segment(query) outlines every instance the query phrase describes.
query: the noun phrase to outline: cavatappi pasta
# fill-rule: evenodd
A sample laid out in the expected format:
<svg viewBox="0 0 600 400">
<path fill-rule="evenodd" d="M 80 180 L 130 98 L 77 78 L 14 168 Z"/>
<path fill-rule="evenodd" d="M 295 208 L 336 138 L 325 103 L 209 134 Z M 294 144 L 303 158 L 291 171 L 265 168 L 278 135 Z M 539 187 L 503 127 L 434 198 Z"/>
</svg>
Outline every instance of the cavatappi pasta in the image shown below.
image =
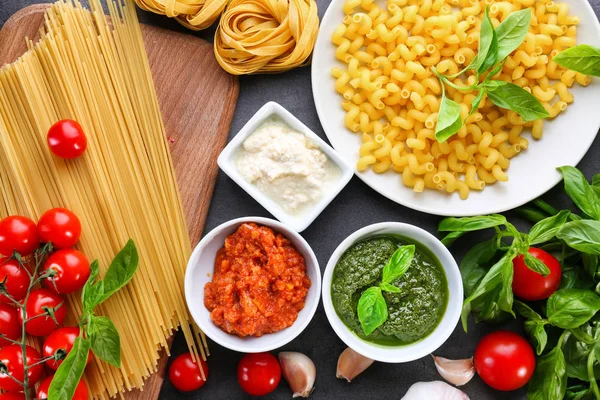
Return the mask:
<svg viewBox="0 0 600 400">
<path fill-rule="evenodd" d="M 335 56 L 345 67 L 332 67 L 336 90 L 343 98 L 342 106 L 346 113 L 344 123 L 348 129 L 363 136 L 357 166 L 359 172 L 371 168 L 378 174 L 392 169 L 401 175 L 402 182 L 416 192 L 423 192 L 425 188 L 457 193 L 465 200 L 471 190 L 482 190 L 486 184 L 509 180 L 506 172 L 511 158 L 528 147 L 529 141 L 523 134 L 529 131 L 534 139 L 542 138 L 543 120 L 525 123 L 517 113 L 495 106 L 485 97 L 476 112 L 469 116 L 470 105 L 477 93 L 462 92 L 447 86 L 446 94 L 462 106 L 461 118 L 466 121 L 456 136 L 438 144 L 434 134 L 441 97 L 441 85 L 429 68 L 435 66 L 439 72 L 449 75 L 459 72 L 473 60 L 477 52 L 481 21 L 487 4 L 490 8 L 490 16 L 495 27 L 512 12 L 528 7 L 532 10 L 531 26 L 523 44 L 508 57 L 502 69 L 494 78 L 514 83 L 529 91 L 540 100 L 553 119 L 574 100 L 568 89 L 574 84 L 587 85 L 592 81 L 588 77 L 562 68 L 551 60 L 559 52 L 576 44 L 576 27 L 580 18 L 569 15 L 567 4 L 532 0 L 491 1 L 467 0 L 424 0 L 417 3 L 406 0 L 388 0 L 385 8 L 381 8 L 372 0 L 347 0 L 343 7 L 345 18 L 331 36 L 336 47 Z M 454 83 L 461 85 L 475 83 L 475 75 L 455 78 Z"/>
<path fill-rule="evenodd" d="M 55 3 L 46 14 L 45 32 L 37 44 L 30 42 L 28 51 L 17 61 L 0 69 L 0 219 L 13 214 L 26 215 L 36 220 L 45 210 L 55 207 L 68 207 L 80 217 L 83 229 L 79 247 L 88 257 L 99 259 L 102 276 L 112 259 L 130 237 L 136 242 L 140 257 L 140 267 L 130 284 L 97 309 L 99 313 L 110 317 L 121 334 L 122 368 L 118 369 L 94 358 L 86 370 L 85 377 L 93 399 L 105 399 L 130 389 L 143 386 L 143 379 L 156 370 L 160 349 L 167 346 L 167 340 L 180 325 L 193 354 L 205 355 L 206 342 L 199 332 L 192 332 L 183 294 L 184 271 L 191 249 L 164 128 L 134 5 L 131 1 L 108 2 L 113 22 L 108 24 L 99 0 L 90 0 L 92 12 L 69 0 Z M 46 134 L 52 123 L 65 118 L 76 119 L 87 133 L 88 145 L 86 153 L 78 159 L 64 160 L 52 155 L 46 143 Z M 74 325 L 81 310 L 80 294 L 67 295 L 68 310 L 67 325 Z"/>
</svg>

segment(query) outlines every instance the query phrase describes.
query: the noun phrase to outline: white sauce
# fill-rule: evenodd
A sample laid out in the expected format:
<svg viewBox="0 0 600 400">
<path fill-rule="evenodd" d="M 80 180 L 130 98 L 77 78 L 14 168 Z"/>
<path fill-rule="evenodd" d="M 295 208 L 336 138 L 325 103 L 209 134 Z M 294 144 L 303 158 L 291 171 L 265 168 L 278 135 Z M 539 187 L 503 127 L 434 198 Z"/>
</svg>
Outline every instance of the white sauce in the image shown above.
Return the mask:
<svg viewBox="0 0 600 400">
<path fill-rule="evenodd" d="M 311 206 L 320 201 L 324 194 L 341 176 L 341 170 L 320 149 L 317 144 L 313 142 L 303 134 L 293 130 L 280 120 L 273 118 L 267 121 L 245 140 L 235 162 L 237 168 L 244 179 L 254 185 L 268 197 L 281 206 L 290 215 L 300 215 L 309 210 Z"/>
</svg>

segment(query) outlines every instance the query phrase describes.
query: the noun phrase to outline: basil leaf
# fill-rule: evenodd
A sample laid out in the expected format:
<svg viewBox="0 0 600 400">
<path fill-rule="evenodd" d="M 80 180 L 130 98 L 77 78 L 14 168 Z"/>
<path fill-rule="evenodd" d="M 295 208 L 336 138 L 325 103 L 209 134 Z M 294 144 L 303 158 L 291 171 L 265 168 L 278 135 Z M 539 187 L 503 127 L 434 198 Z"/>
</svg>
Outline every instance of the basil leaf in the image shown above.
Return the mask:
<svg viewBox="0 0 600 400">
<path fill-rule="evenodd" d="M 82 300 L 84 311 L 88 312 L 92 311 L 95 307 L 101 303 L 104 295 L 104 282 L 101 280 L 96 283 L 94 283 L 99 274 L 99 270 L 98 261 L 96 260 L 90 264 L 91 273 L 82 291 Z"/>
<path fill-rule="evenodd" d="M 117 330 L 113 323 L 109 318 L 102 316 L 92 316 L 87 331 L 91 344 L 91 348 L 94 354 L 102 360 L 120 369 L 121 363 L 120 338 Z"/>
<path fill-rule="evenodd" d="M 104 301 L 127 284 L 132 278 L 138 266 L 139 259 L 136 247 L 132 239 L 130 239 L 122 250 L 120 251 L 112 262 L 104 277 L 104 295 L 102 301 Z"/>
<path fill-rule="evenodd" d="M 478 93 L 474 100 L 472 101 L 471 108 L 469 115 L 470 116 L 476 112 L 486 92 L 485 90 L 481 89 L 479 89 Z"/>
<path fill-rule="evenodd" d="M 545 348 L 548 340 L 548 337 L 545 328 L 547 321 L 543 319 L 540 315 L 524 303 L 515 300 L 514 305 L 515 311 L 524 318 L 525 318 L 524 329 L 530 340 L 535 347 L 537 355 L 541 355 Z"/>
<path fill-rule="evenodd" d="M 415 245 L 408 245 L 400 247 L 395 251 L 390 260 L 383 269 L 382 278 L 382 283 L 390 283 L 401 277 L 409 268 L 414 257 L 415 251 Z"/>
<path fill-rule="evenodd" d="M 497 238 L 494 236 L 493 238 L 487 241 L 479 243 L 468 251 L 463 258 L 460 264 L 460 268 L 465 294 L 466 298 L 470 296 L 487 271 L 487 270 L 482 267 L 488 265 L 497 254 Z"/>
<path fill-rule="evenodd" d="M 388 316 L 387 306 L 385 300 L 379 287 L 369 287 L 362 295 L 359 300 L 357 309 L 358 317 L 362 327 L 363 331 L 366 335 L 369 335 L 387 320 Z"/>
<path fill-rule="evenodd" d="M 595 344 L 595 339 L 588 333 L 584 330 L 580 328 L 573 328 L 568 330 L 580 341 L 588 345 Z"/>
<path fill-rule="evenodd" d="M 595 174 L 592 179 L 592 186 L 599 187 L 600 187 L 600 174 Z"/>
<path fill-rule="evenodd" d="M 600 255 L 600 221 L 582 220 L 567 222 L 560 230 L 557 235 L 558 238 L 565 241 L 568 246 L 579 251 L 590 254 Z"/>
<path fill-rule="evenodd" d="M 594 291 L 581 289 L 560 289 L 551 295 L 548 300 L 546 312 L 548 319 L 552 325 L 565 329 L 577 328 L 591 319 L 600 309 L 600 297 Z"/>
<path fill-rule="evenodd" d="M 591 388 L 585 385 L 577 384 L 578 385 L 571 386 L 567 388 L 564 400 L 574 400 L 593 399 Z"/>
<path fill-rule="evenodd" d="M 571 288 L 586 289 L 590 289 L 594 286 L 594 282 L 586 273 L 581 266 L 564 265 L 562 271 L 562 275 L 560 284 L 560 288 Z"/>
<path fill-rule="evenodd" d="M 467 232 L 480 230 L 503 225 L 507 222 L 504 216 L 497 214 L 492 214 L 487 216 L 481 216 L 457 218 L 451 217 L 443 219 L 438 226 L 438 230 L 441 232 L 448 231 Z"/>
<path fill-rule="evenodd" d="M 478 52 L 474 66 L 475 69 L 478 75 L 481 74 L 496 63 L 498 54 L 498 40 L 496 32 L 489 16 L 489 7 L 486 6 L 484 17 L 481 24 Z"/>
<path fill-rule="evenodd" d="M 590 353 L 593 351 L 593 347 L 579 340 L 569 331 L 565 335 L 562 348 L 567 364 L 567 374 L 569 377 L 579 379 L 583 381 L 589 382 L 589 376 L 587 364 Z M 594 328 L 588 324 L 584 324 L 581 328 L 593 337 L 597 337 L 598 333 L 598 328 L 597 323 Z M 593 368 L 596 376 L 600 376 L 600 365 L 595 361 Z"/>
<path fill-rule="evenodd" d="M 524 255 L 524 261 L 527 267 L 531 270 L 545 277 L 549 275 L 550 271 L 548 267 L 540 260 L 533 256 L 527 251 Z"/>
<path fill-rule="evenodd" d="M 59 367 L 54 376 L 50 385 L 48 393 L 48 398 L 55 400 L 71 400 L 80 381 L 83 375 L 86 365 L 90 348 L 90 341 L 80 336 L 75 339 L 73 346 Z"/>
<path fill-rule="evenodd" d="M 589 275 L 590 277 L 595 278 L 598 271 L 599 262 L 599 258 L 597 255 L 593 255 L 584 253 L 581 253 L 581 255 L 583 266 L 585 270 Z"/>
<path fill-rule="evenodd" d="M 528 400 L 562 400 L 566 392 L 567 378 L 567 369 L 565 357 L 560 347 L 557 346 L 547 354 L 539 358 L 533 375 L 529 383 L 527 393 Z"/>
<path fill-rule="evenodd" d="M 587 75 L 600 76 L 600 48 L 591 46 L 586 44 L 582 44 L 570 48 L 563 51 L 554 57 L 553 61 L 562 66 L 571 70 Z"/>
<path fill-rule="evenodd" d="M 508 82 L 504 85 L 500 85 L 493 91 L 488 91 L 487 95 L 491 102 L 499 107 L 512 110 L 516 112 L 522 117 L 525 122 L 529 122 L 539 119 L 548 117 L 549 114 L 536 97 L 519 86 Z"/>
<path fill-rule="evenodd" d="M 491 91 L 495 91 L 498 87 L 503 86 L 507 84 L 507 82 L 499 80 L 485 80 L 482 84 L 482 85 L 486 90 Z"/>
<path fill-rule="evenodd" d="M 470 304 L 476 300 L 485 296 L 489 296 L 496 290 L 501 290 L 504 282 L 503 275 L 507 263 L 512 263 L 512 256 L 505 254 L 497 263 L 493 265 L 480 282 L 476 289 L 473 292 L 463 303 L 463 309 L 461 315 L 463 325 L 463 329 L 467 332 L 467 317 L 471 310 Z M 500 305 L 500 301 L 494 300 L 494 305 Z M 498 297 L 501 297 L 500 292 L 498 292 Z"/>
<path fill-rule="evenodd" d="M 398 293 L 402 291 L 399 288 L 388 283 L 382 283 L 378 286 L 382 289 L 381 290 L 392 293 Z"/>
<path fill-rule="evenodd" d="M 554 238 L 560 229 L 566 222 L 571 212 L 567 210 L 562 210 L 556 215 L 544 219 L 535 224 L 529 232 L 529 244 L 534 245 L 546 242 Z"/>
<path fill-rule="evenodd" d="M 600 220 L 600 199 L 586 179 L 582 172 L 573 166 L 564 166 L 558 168 L 564 179 L 564 186 L 566 192 L 580 210 L 594 219 Z"/>
<path fill-rule="evenodd" d="M 466 233 L 464 232 L 449 232 L 445 237 L 441 239 L 441 241 L 444 245 L 448 247 L 452 245 L 456 239 L 457 239 L 461 237 Z"/>
<path fill-rule="evenodd" d="M 596 340 L 594 344 L 594 348 L 593 349 L 595 356 L 597 362 L 600 362 L 600 340 Z"/>
<path fill-rule="evenodd" d="M 459 104 L 448 98 L 443 93 L 442 99 L 438 113 L 438 119 L 436 124 L 435 135 L 438 142 L 442 143 L 459 131 L 463 123 L 461 116 L 461 109 Z"/>
<path fill-rule="evenodd" d="M 498 44 L 498 60 L 501 60 L 505 58 L 520 46 L 524 41 L 529 29 L 531 17 L 531 10 L 528 8 L 511 13 L 496 29 Z"/>
</svg>

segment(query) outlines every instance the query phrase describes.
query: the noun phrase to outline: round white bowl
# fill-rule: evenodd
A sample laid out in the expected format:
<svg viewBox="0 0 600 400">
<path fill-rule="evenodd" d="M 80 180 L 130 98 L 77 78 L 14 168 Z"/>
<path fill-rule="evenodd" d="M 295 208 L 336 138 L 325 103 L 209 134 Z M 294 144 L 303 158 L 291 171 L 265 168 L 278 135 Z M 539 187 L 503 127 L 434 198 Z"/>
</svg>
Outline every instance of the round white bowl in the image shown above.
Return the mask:
<svg viewBox="0 0 600 400">
<path fill-rule="evenodd" d="M 223 347 L 236 351 L 246 353 L 253 353 L 270 351 L 285 345 L 295 338 L 304 330 L 311 320 L 318 306 L 321 287 L 321 275 L 318 262 L 314 253 L 308 243 L 294 230 L 279 222 L 271 219 L 259 217 L 245 217 L 226 222 L 215 228 L 205 236 L 196 247 L 188 263 L 185 278 L 185 294 L 187 305 L 192 317 L 196 323 L 209 338 Z M 210 317 L 210 313 L 204 305 L 204 290 L 205 284 L 212 280 L 216 255 L 217 251 L 223 247 L 226 237 L 236 231 L 241 224 L 251 222 L 268 227 L 288 238 L 298 251 L 305 259 L 307 273 L 312 283 L 307 295 L 305 306 L 300 312 L 293 325 L 278 332 L 264 335 L 260 337 L 247 337 L 243 338 L 225 332 L 213 323 Z"/>
<path fill-rule="evenodd" d="M 345 344 L 360 354 L 373 360 L 391 363 L 409 362 L 423 357 L 433 352 L 445 342 L 454 330 L 460 317 L 463 299 L 463 287 L 460 272 L 455 260 L 449 251 L 436 237 L 424 230 L 412 225 L 395 222 L 386 222 L 367 226 L 353 233 L 338 246 L 328 262 L 323 279 L 323 298 L 324 308 L 328 319 L 335 332 Z M 378 235 L 399 235 L 417 241 L 429 249 L 439 260 L 444 270 L 447 279 L 449 296 L 446 312 L 436 329 L 427 337 L 418 342 L 402 346 L 385 346 L 367 342 L 358 337 L 345 325 L 336 312 L 332 303 L 331 294 L 331 286 L 333 273 L 337 263 L 346 250 L 359 241 Z"/>
</svg>

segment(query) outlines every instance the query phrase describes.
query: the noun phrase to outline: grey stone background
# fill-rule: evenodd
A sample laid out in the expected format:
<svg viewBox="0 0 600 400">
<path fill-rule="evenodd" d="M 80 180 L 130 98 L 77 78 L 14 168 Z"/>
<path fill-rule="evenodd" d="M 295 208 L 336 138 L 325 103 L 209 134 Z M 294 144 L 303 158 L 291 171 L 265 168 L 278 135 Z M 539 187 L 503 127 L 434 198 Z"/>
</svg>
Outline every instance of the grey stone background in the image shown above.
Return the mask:
<svg viewBox="0 0 600 400">
<path fill-rule="evenodd" d="M 344 399 L 370 400 L 375 399 L 400 399 L 414 382 L 440 379 L 430 357 L 404 364 L 392 364 L 376 363 L 351 383 L 335 378 L 337 358 L 345 346 L 332 330 L 320 305 L 313 320 L 301 335 L 281 350 L 302 352 L 312 358 L 317 367 L 316 389 L 310 398 L 317 400 Z M 354 231 L 372 223 L 387 221 L 399 221 L 417 225 L 435 234 L 440 218 L 408 209 L 385 198 L 354 177 L 347 187 L 303 234 L 315 251 L 322 269 L 339 243 Z M 262 105 L 272 100 L 281 104 L 319 135 L 327 140 L 319 122 L 312 97 L 309 66 L 278 75 L 249 76 L 240 78 L 240 94 L 230 134 L 234 136 Z M 180 393 L 166 379 L 159 399 L 169 400 L 208 399 L 248 399 L 237 383 L 236 370 L 241 354 L 227 350 L 216 344 L 210 342 L 209 377 L 207 384 L 198 392 Z M 245 216 L 272 216 L 224 174 L 220 172 L 206 225 L 205 232 L 230 219 Z M 488 332 L 502 328 L 520 331 L 522 324 L 517 320 L 500 326 L 471 324 L 468 335 L 458 325 L 451 337 L 435 354 L 451 358 L 466 358 L 472 356 L 478 340 Z M 526 399 L 525 390 L 501 393 L 486 386 L 480 378 L 476 377 L 462 389 L 473 399 Z M 600 140 L 598 137 L 579 166 L 588 177 L 600 171 Z M 42 0 L 0 0 L 0 27 L 16 11 L 30 4 L 50 1 Z M 143 22 L 183 32 L 187 31 L 177 23 L 164 17 L 139 11 Z M 559 186 L 544 195 L 545 199 L 560 207 L 570 207 Z M 283 379 L 278 388 L 266 399 L 291 399 L 291 392 Z M 458 260 L 473 242 L 465 238 L 452 248 Z M 173 348 L 173 356 L 187 351 L 183 335 L 178 335 Z M 324 14 L 330 0 L 317 0 L 320 17 Z M 212 28 L 195 35 L 211 41 L 214 32 Z M 506 214 L 523 229 L 528 226 L 510 212 Z M 600 16 L 600 0 L 590 0 L 596 14 Z M 564 132 L 566 141 L 570 132 Z"/>
</svg>

